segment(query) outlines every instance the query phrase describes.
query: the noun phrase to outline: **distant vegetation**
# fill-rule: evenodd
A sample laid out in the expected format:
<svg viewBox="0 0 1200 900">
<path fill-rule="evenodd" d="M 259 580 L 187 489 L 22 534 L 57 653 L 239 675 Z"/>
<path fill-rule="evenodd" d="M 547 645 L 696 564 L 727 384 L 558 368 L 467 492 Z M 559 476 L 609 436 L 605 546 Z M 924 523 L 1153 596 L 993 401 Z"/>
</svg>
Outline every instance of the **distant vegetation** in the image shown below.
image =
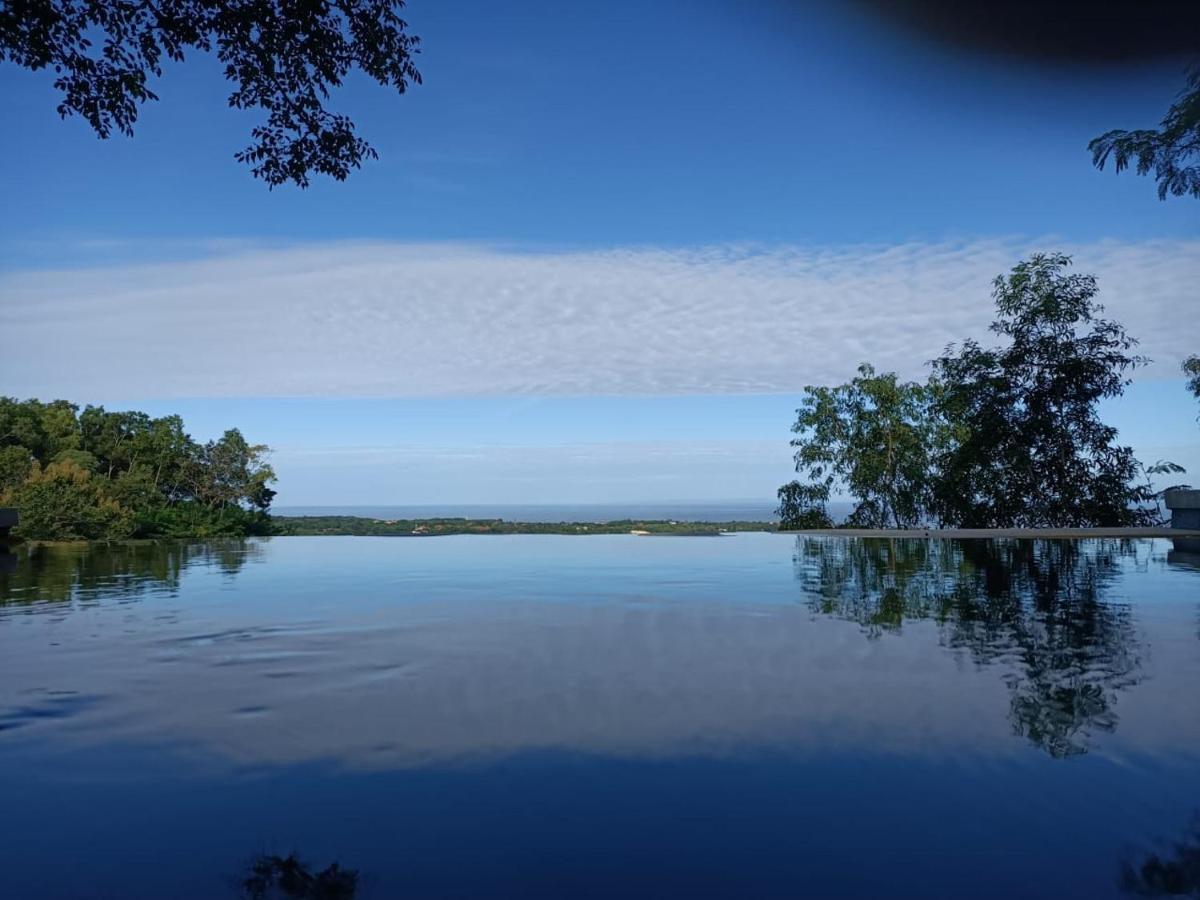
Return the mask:
<svg viewBox="0 0 1200 900">
<path fill-rule="evenodd" d="M 276 478 L 266 459 L 268 447 L 249 444 L 238 429 L 227 430 L 220 439 L 200 444 L 187 434 L 180 416 L 151 417 L 141 412 L 112 412 L 91 405 L 83 409 L 62 399 L 47 403 L 0 397 L 0 506 L 18 506 L 21 517 L 17 535 L 30 539 L 55 540 L 233 536 L 269 533 L 271 520 L 267 512 L 275 492 L 269 486 Z"/>
<path fill-rule="evenodd" d="M 383 536 L 424 536 L 462 534 L 622 534 L 640 532 L 652 535 L 713 535 L 736 531 L 770 531 L 776 528 L 775 523 L 738 521 L 716 523 L 657 520 L 617 520 L 601 523 L 580 523 L 570 522 L 548 523 L 512 522 L 500 519 L 483 519 L 449 518 L 384 520 L 352 516 L 307 516 L 303 517 L 275 517 L 275 533 L 282 535 L 360 535 Z"/>
<path fill-rule="evenodd" d="M 270 517 L 275 475 L 267 460 L 268 447 L 250 444 L 236 428 L 226 431 L 220 439 L 201 444 L 187 434 L 180 416 L 151 417 L 141 412 L 110 412 L 101 407 L 80 407 L 63 400 L 47 402 L 0 397 L 0 506 L 18 507 L 21 521 L 14 536 L 34 541 L 119 540 L 134 538 L 204 538 L 261 535 L 338 535 L 427 536 L 461 534 L 628 534 L 716 535 L 722 532 L 774 530 L 774 522 L 695 522 L 620 520 L 603 523 L 528 523 L 458 518 L 384 520 L 350 516 Z"/>
<path fill-rule="evenodd" d="M 1069 256 L 1038 254 L 995 281 L 996 318 L 990 329 L 1002 342 L 991 348 L 969 340 L 932 361 L 932 374 L 925 383 L 901 382 L 894 373 L 878 374 L 869 364 L 860 365 L 858 377 L 836 387 L 807 387 L 793 427 L 796 470 L 805 477 L 778 490 L 782 528 L 827 527 L 832 524 L 825 505 L 835 491 L 852 496 L 856 505 L 846 524 L 863 527 L 910 527 L 922 524 L 982 528 L 1122 526 L 1152 525 L 1159 516 L 1147 475 L 1130 448 L 1117 443 L 1117 430 L 1098 419 L 1098 401 L 1121 395 L 1131 371 L 1148 361 L 1131 352 L 1136 343 L 1117 322 L 1102 318 L 1093 276 L 1068 273 Z M 1193 359 L 1184 364 L 1194 390 L 1200 389 L 1200 363 Z M 1182 468 L 1162 460 L 1152 471 L 1180 473 Z"/>
</svg>

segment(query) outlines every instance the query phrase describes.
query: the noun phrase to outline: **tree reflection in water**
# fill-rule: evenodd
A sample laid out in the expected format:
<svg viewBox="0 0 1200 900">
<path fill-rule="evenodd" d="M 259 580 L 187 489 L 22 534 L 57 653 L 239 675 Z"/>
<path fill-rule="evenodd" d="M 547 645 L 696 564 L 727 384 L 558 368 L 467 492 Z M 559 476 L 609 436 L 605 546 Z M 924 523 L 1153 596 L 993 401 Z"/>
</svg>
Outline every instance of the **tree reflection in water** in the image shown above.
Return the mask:
<svg viewBox="0 0 1200 900">
<path fill-rule="evenodd" d="M 1194 817 L 1189 829 L 1182 839 L 1175 842 L 1170 852 L 1164 855 L 1150 854 L 1137 865 L 1126 862 L 1122 866 L 1118 881 L 1120 889 L 1128 893 L 1149 897 L 1173 896 L 1180 897 L 1200 897 L 1200 812 Z"/>
<path fill-rule="evenodd" d="M 1010 719 L 1015 731 L 1056 758 L 1085 753 L 1094 731 L 1112 731 L 1118 722 L 1115 709 L 1118 692 L 1140 680 L 1139 646 L 1129 606 L 1108 601 L 1105 596 L 1119 574 L 1121 558 L 1135 554 L 1129 541 L 899 540 L 845 538 L 798 538 L 793 562 L 813 610 L 860 623 L 872 639 L 900 630 L 905 620 L 931 620 L 937 623 L 945 646 L 967 652 L 978 665 L 999 664 L 1007 669 L 1005 680 L 1012 693 Z"/>
<path fill-rule="evenodd" d="M 135 596 L 151 592 L 172 594 L 178 591 L 182 574 L 189 567 L 215 567 L 229 577 L 235 576 L 248 561 L 260 556 L 264 548 L 256 541 L 235 539 L 200 543 L 168 542 L 70 543 L 66 544 L 30 543 L 12 547 L 15 565 L 0 568 L 0 603 L 47 601 Z"/>
<path fill-rule="evenodd" d="M 359 878 L 358 870 L 342 868 L 336 861 L 322 870 L 314 872 L 293 853 L 285 857 L 274 855 L 260 855 L 251 862 L 241 883 L 242 895 L 249 900 L 342 900 L 353 900 L 357 893 Z"/>
</svg>

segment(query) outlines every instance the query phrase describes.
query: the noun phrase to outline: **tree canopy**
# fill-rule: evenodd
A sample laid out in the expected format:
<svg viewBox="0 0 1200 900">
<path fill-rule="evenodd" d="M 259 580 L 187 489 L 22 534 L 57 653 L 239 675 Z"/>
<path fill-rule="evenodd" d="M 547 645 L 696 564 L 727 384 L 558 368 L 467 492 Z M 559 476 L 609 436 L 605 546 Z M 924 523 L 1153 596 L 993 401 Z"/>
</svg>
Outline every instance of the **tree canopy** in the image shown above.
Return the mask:
<svg viewBox="0 0 1200 900">
<path fill-rule="evenodd" d="M 263 110 L 266 118 L 252 129 L 249 144 L 234 155 L 272 188 L 289 182 L 306 188 L 313 173 L 343 180 L 366 159 L 378 158 L 375 150 L 356 133 L 352 120 L 325 107 L 332 88 L 339 87 L 353 68 L 400 94 L 422 80 L 414 61 L 420 42 L 400 16 L 404 0 L 329 0 L 325 2 L 284 2 L 280 0 L 168 0 L 159 3 L 124 0 L 11 0 L 0 6 L 0 58 L 31 70 L 53 69 L 62 98 L 57 110 L 62 117 L 81 115 L 101 139 L 116 131 L 131 136 L 142 103 L 158 99 L 149 82 L 162 75 L 164 59 L 182 63 L 188 50 L 214 52 L 234 88 L 228 97 L 231 108 Z"/>
<path fill-rule="evenodd" d="M 856 379 L 836 387 L 808 387 L 793 427 L 796 469 L 808 480 L 787 483 L 779 490 L 781 525 L 786 528 L 821 527 L 830 521 L 825 505 L 835 490 L 852 497 L 856 505 L 846 524 L 867 527 L 912 527 L 929 521 L 960 528 L 1123 526 L 1149 523 L 1155 514 L 1149 504 L 1154 496 L 1130 447 L 1119 445 L 1116 429 L 1100 420 L 1096 406 L 1101 399 L 1118 396 L 1129 382 L 1128 373 L 1145 361 L 1131 352 L 1136 343 L 1117 322 L 1102 318 L 1093 276 L 1067 273 L 1071 258 L 1061 254 L 1038 254 L 996 279 L 994 289 L 997 317 L 990 330 L 1003 340 L 993 348 L 968 340 L 932 362 L 932 374 L 925 384 L 900 382 L 893 373 L 879 375 L 864 363 Z"/>
<path fill-rule="evenodd" d="M 77 406 L 61 400 L 46 402 L 0 397 L 0 506 L 17 506 L 20 512 L 19 533 L 28 538 L 58 540 L 175 536 L 242 535 L 269 531 L 268 510 L 273 497 L 274 472 L 266 459 L 268 447 L 249 444 L 238 429 L 229 429 L 218 439 L 201 444 L 188 435 L 179 416 L 152 417 L 137 411 L 117 412 L 90 405 L 79 412 Z"/>
<path fill-rule="evenodd" d="M 1187 389 L 1195 396 L 1197 400 L 1200 400 L 1200 355 L 1191 355 L 1183 363 L 1181 367 L 1185 375 L 1188 376 Z"/>
<path fill-rule="evenodd" d="M 866 363 L 851 382 L 834 387 L 807 387 L 792 430 L 799 436 L 791 440 L 797 471 L 807 475 L 809 483 L 792 482 L 779 491 L 784 518 L 793 522 L 805 521 L 808 527 L 820 527 L 827 518 L 821 509 L 835 486 L 847 490 L 857 501 L 849 523 L 865 527 L 908 527 L 919 523 L 925 511 L 929 461 L 928 394 L 920 384 L 900 382 L 894 373 L 878 374 Z"/>
<path fill-rule="evenodd" d="M 969 527 L 1119 526 L 1139 524 L 1138 502 L 1148 498 L 1136 483 L 1141 469 L 1130 448 L 1116 443 L 1117 430 L 1098 419 L 1097 402 L 1120 395 L 1129 381 L 1128 372 L 1145 361 L 1129 352 L 1136 343 L 1117 322 L 1100 318 L 1096 280 L 1090 275 L 1066 273 L 1071 258 L 1061 254 L 1035 255 L 995 281 L 994 296 L 999 317 L 990 328 L 1006 342 L 988 349 L 971 340 L 933 362 L 933 386 L 938 394 L 937 411 L 955 435 L 935 461 L 939 474 L 932 494 L 936 517 L 947 524 Z"/>
<path fill-rule="evenodd" d="M 1132 165 L 1139 175 L 1153 174 L 1157 183 L 1159 198 L 1165 200 L 1168 195 L 1200 197 L 1200 62 L 1188 70 L 1186 85 L 1162 121 L 1159 129 L 1112 130 L 1092 140 L 1089 145 L 1095 167 L 1103 170 L 1111 157 L 1116 171 L 1120 172 Z"/>
</svg>

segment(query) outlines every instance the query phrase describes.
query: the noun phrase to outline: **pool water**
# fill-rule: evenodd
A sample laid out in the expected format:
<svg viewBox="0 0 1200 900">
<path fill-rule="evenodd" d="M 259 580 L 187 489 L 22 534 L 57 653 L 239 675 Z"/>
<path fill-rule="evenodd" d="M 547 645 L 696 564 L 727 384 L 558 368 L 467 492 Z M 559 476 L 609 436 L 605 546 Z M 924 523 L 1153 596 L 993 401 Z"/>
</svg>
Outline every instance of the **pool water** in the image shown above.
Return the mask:
<svg viewBox="0 0 1200 900">
<path fill-rule="evenodd" d="M 201 544 L 27 545 L 0 559 L 0 898 L 436 897 L 1157 897 L 1200 892 L 1200 553 L 1168 541 L 898 541 L 741 534 L 714 538 L 608 536 L 316 537 Z"/>
</svg>

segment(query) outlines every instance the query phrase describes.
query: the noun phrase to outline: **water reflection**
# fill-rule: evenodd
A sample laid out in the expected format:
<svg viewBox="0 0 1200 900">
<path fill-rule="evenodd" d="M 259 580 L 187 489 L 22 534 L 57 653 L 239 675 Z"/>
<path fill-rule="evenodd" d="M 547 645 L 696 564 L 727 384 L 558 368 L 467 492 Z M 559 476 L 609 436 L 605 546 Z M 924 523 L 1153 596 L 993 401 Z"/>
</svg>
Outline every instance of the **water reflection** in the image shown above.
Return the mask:
<svg viewBox="0 0 1200 900">
<path fill-rule="evenodd" d="M 1168 616 L 1150 623 L 1125 601 L 1131 586 L 1155 585 L 1145 601 L 1193 596 L 1195 573 L 1164 566 L 1165 542 L 882 541 L 745 535 L 712 542 L 612 538 L 494 537 L 420 541 L 322 538 L 195 544 L 33 545 L 18 548 L 19 568 L 0 579 L 0 645 L 10 677 L 0 685 L 0 729 L 29 739 L 176 743 L 212 748 L 237 764 L 271 765 L 326 758 L 373 770 L 498 756 L 547 747 L 644 758 L 677 754 L 734 755 L 749 747 L 787 748 L 790 752 L 907 753 L 926 757 L 1021 753 L 1026 740 L 1054 758 L 1077 756 L 1117 729 L 1119 700 L 1143 679 L 1151 642 L 1159 663 L 1182 632 L 1195 643 L 1195 604 L 1156 607 Z M 1120 748 L 1195 746 L 1200 718 L 1174 711 L 1125 719 Z M 1168 691 L 1200 674 L 1191 645 L 1154 667 L 1156 684 Z M 68 605 L 19 601 L 118 600 Z"/>
<path fill-rule="evenodd" d="M 899 631 L 906 620 L 934 620 L 947 647 L 967 652 L 977 665 L 1001 664 L 1011 695 L 1009 717 L 1014 730 L 1056 758 L 1085 753 L 1095 732 L 1115 730 L 1117 695 L 1140 680 L 1139 643 L 1129 605 L 1110 601 L 1105 593 L 1122 572 L 1121 559 L 1136 555 L 1135 544 L 1127 541 L 950 541 L 799 538 L 793 564 L 814 611 L 858 622 L 872 638 Z"/>
<path fill-rule="evenodd" d="M 324 869 L 316 871 L 299 859 L 294 852 L 286 856 L 260 854 L 249 864 L 241 883 L 242 896 L 248 900 L 354 900 L 358 890 L 359 874 L 357 870 L 343 868 L 335 861 Z"/>
<path fill-rule="evenodd" d="M 1185 835 L 1175 842 L 1169 851 L 1163 854 L 1150 854 L 1136 864 L 1127 862 L 1122 865 L 1117 884 L 1123 892 L 1146 897 L 1200 897 L 1200 813 L 1196 813 Z"/>
<path fill-rule="evenodd" d="M 177 593 L 183 572 L 191 566 L 214 567 L 230 578 L 235 576 L 250 559 L 261 557 L 264 548 L 258 541 L 224 540 L 201 543 L 158 542 L 146 541 L 135 542 L 52 544 L 36 542 L 14 546 L 9 554 L 0 556 L 0 602 L 59 601 L 105 597 L 126 597 L 148 592 Z"/>
<path fill-rule="evenodd" d="M 0 795 L 10 827 L 0 842 L 0 897 L 191 897 L 417 896 L 765 896 L 1114 897 L 1120 860 L 1130 858 L 1128 890 L 1176 889 L 1191 856 L 1150 840 L 1186 822 L 1200 793 L 1200 642 L 1196 638 L 1198 572 L 1166 563 L 1167 543 L 1059 545 L 829 542 L 811 545 L 764 533 L 711 540 L 529 536 L 421 540 L 290 538 L 246 544 L 25 547 L 3 587 L 10 600 L 62 601 L 0 604 Z M 306 848 L 310 856 L 262 856 L 246 867 L 246 848 Z M 1157 857 L 1129 857 L 1129 847 L 1153 849 Z"/>
<path fill-rule="evenodd" d="M 1200 538 L 1172 538 L 1173 548 L 1167 552 L 1167 560 L 1170 565 L 1200 570 Z"/>
</svg>

